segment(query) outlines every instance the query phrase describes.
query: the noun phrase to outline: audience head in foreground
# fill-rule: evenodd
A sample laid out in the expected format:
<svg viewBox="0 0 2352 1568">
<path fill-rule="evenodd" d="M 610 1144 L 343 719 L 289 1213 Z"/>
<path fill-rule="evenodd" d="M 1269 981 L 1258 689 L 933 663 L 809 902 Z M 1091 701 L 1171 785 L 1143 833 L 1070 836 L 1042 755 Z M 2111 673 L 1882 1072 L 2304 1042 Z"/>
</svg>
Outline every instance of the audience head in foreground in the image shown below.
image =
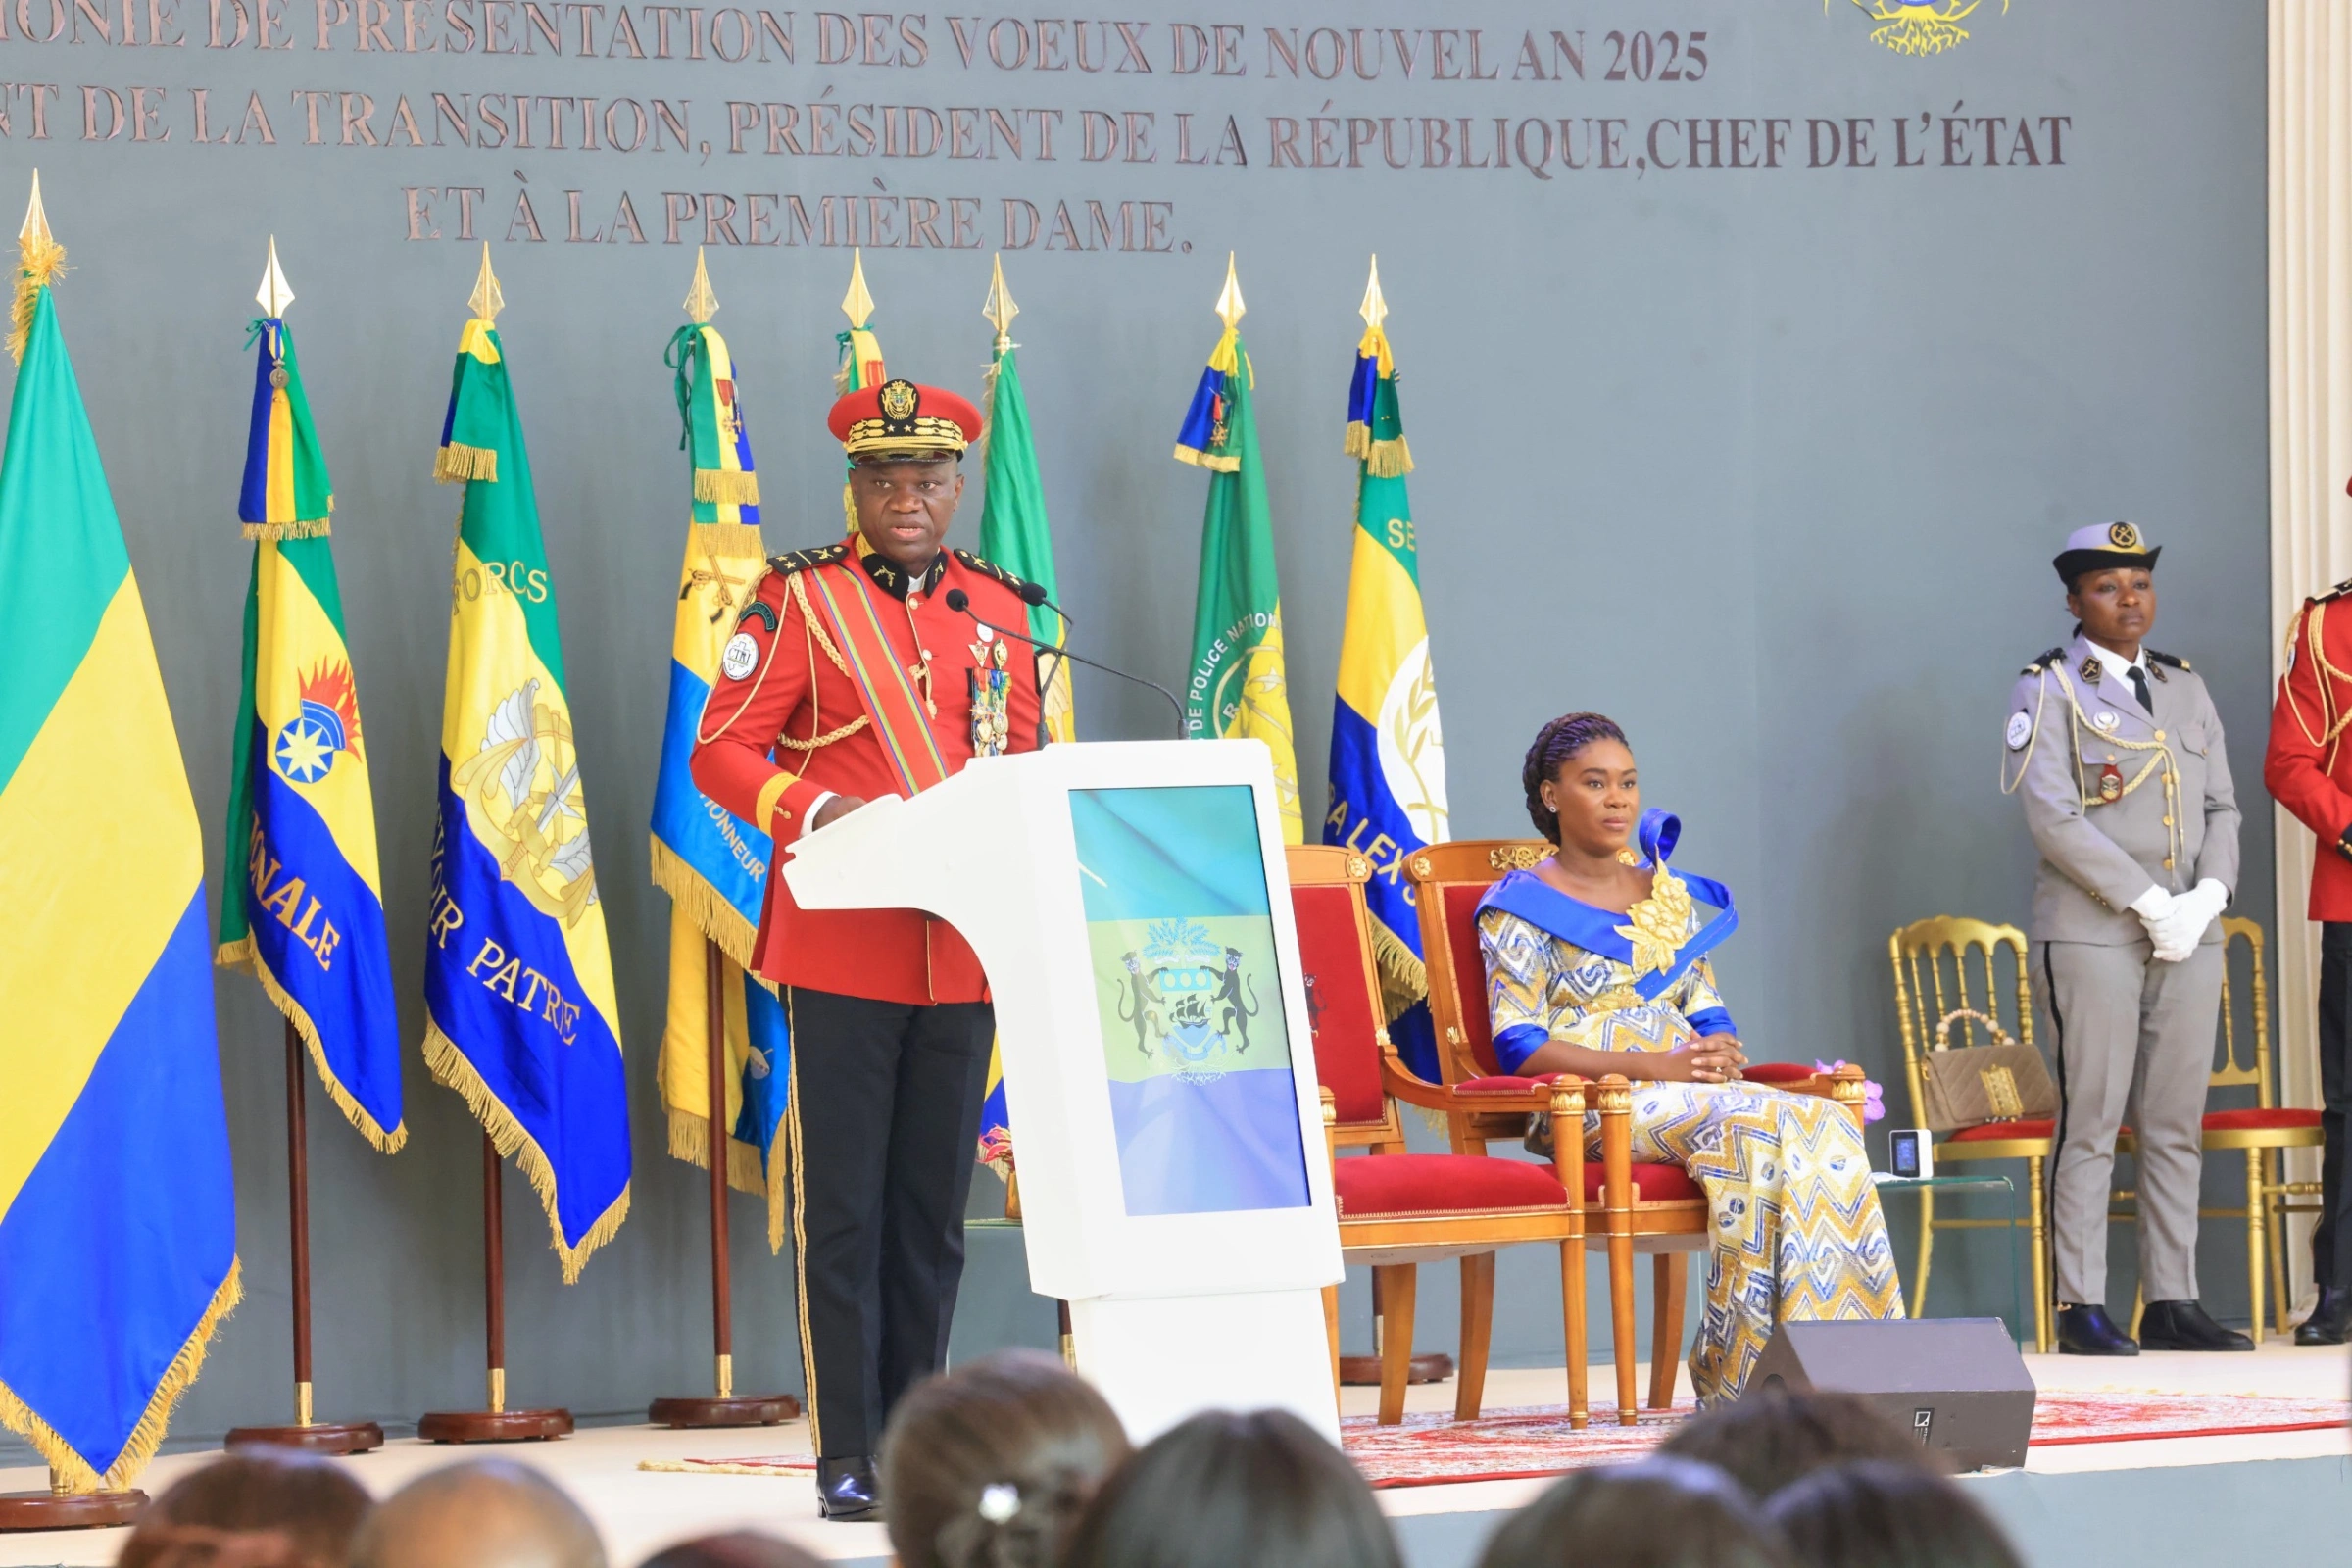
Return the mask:
<svg viewBox="0 0 2352 1568">
<path fill-rule="evenodd" d="M 352 1551 L 353 1568 L 605 1568 L 606 1559 L 596 1528 L 561 1487 L 534 1470 L 508 1460 L 478 1459 L 451 1464 L 415 1479 L 378 1505 L 363 1526 Z"/>
<path fill-rule="evenodd" d="M 707 1536 L 679 1543 L 645 1560 L 639 1568 L 822 1568 L 819 1558 L 777 1537 L 748 1531 Z"/>
<path fill-rule="evenodd" d="M 1791 1568 L 1798 1561 L 1736 1481 L 1713 1465 L 1654 1454 L 1635 1464 L 1590 1468 L 1572 1473 L 1506 1521 L 1491 1540 L 1481 1559 L 1481 1568 Z"/>
<path fill-rule="evenodd" d="M 341 1568 L 351 1561 L 353 1539 L 371 1505 L 368 1491 L 341 1467 L 325 1459 L 284 1449 L 254 1448 L 232 1452 L 174 1482 L 142 1513 L 117 1563 L 124 1568 Z"/>
<path fill-rule="evenodd" d="M 1097 1487 L 1131 1451 L 1123 1427 L 1103 1397 L 1053 1356 L 1029 1349 L 991 1354 L 920 1384 L 898 1403 L 884 1436 L 881 1459 L 888 1533 L 901 1568 L 1051 1568 Z"/>
<path fill-rule="evenodd" d="M 1881 1460 L 1860 1460 L 1824 1469 L 1788 1487 L 1768 1500 L 1767 1512 L 1787 1537 L 1797 1559 L 1812 1568 L 2022 1568 L 2021 1561 L 1996 1525 L 1957 1485 L 1913 1465 Z"/>
<path fill-rule="evenodd" d="M 1848 1461 L 1869 1459 L 1902 1463 L 1924 1471 L 1934 1466 L 1936 1456 L 1860 1396 L 1834 1391 L 1757 1389 L 1737 1401 L 1712 1406 L 1676 1428 L 1660 1447 L 1660 1453 L 1709 1463 L 1727 1472 L 1760 1501 L 1818 1469 Z"/>
<path fill-rule="evenodd" d="M 1061 1568 L 1402 1568 L 1394 1538 L 1367 1485 L 1337 1447 L 1297 1417 L 1280 1410 L 1248 1413 L 1210 1412 L 1193 1417 L 1149 1444 L 1104 1484 L 1077 1527 Z"/>
</svg>

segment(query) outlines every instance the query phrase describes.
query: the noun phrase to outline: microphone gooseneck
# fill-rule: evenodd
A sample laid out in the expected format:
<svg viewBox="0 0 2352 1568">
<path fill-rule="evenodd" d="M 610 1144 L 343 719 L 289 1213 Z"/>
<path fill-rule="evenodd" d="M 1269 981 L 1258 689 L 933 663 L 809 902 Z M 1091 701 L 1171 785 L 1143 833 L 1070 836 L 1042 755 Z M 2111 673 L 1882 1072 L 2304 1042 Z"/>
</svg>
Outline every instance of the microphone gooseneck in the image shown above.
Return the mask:
<svg viewBox="0 0 2352 1568">
<path fill-rule="evenodd" d="M 1174 693 L 1158 683 L 1043 642 L 1027 633 L 994 623 L 983 618 L 971 608 L 969 597 L 962 588 L 951 588 L 943 597 L 943 603 L 953 612 L 963 613 L 978 625 L 1030 646 L 1040 652 L 1053 654 L 1133 684 L 1149 687 L 1167 701 L 1176 716 L 1176 739 L 1184 739 L 1184 707 Z M 1027 601 L 1027 589 L 1037 585 L 1027 584 L 1021 596 Z M 1041 588 L 1035 603 L 1045 603 Z"/>
</svg>

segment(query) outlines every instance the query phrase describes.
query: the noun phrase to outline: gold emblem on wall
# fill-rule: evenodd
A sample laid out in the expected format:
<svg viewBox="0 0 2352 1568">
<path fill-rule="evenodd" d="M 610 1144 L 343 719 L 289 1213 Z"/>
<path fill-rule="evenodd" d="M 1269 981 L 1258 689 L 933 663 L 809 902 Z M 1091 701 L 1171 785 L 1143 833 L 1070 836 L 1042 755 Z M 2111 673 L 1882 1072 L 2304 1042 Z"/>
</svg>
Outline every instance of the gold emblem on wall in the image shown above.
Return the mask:
<svg viewBox="0 0 2352 1568">
<path fill-rule="evenodd" d="M 1984 0 L 1848 0 L 1874 24 L 1871 39 L 1899 54 L 1922 58 L 1959 46 L 1973 35 L 1962 23 L 1978 11 Z M 2002 0 L 2001 13 L 2008 11 L 2008 0 Z M 1824 0 L 1826 14 L 1834 0 Z"/>
</svg>

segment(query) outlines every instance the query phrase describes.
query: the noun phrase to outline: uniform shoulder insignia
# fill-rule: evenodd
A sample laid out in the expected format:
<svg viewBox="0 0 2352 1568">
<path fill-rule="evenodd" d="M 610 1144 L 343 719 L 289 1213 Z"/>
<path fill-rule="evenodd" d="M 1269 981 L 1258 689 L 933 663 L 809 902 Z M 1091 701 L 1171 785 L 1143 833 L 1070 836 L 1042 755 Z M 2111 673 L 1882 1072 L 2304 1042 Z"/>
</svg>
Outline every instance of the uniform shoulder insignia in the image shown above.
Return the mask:
<svg viewBox="0 0 2352 1568">
<path fill-rule="evenodd" d="M 739 629 L 756 619 L 764 623 L 769 634 L 773 635 L 779 628 L 779 621 L 776 610 L 763 599 L 754 598 L 740 615 L 737 623 Z"/>
<path fill-rule="evenodd" d="M 958 548 L 951 551 L 954 558 L 967 567 L 992 578 L 1018 594 L 1029 585 L 1021 577 L 968 551 Z"/>
<path fill-rule="evenodd" d="M 2352 593 L 2352 578 L 2340 582 L 2325 592 L 2313 596 L 2311 603 L 2318 603 L 2333 601 Z"/>
<path fill-rule="evenodd" d="M 2065 651 L 2063 645 L 2050 649 L 2039 655 L 2020 672 L 2024 674 L 2036 674 L 2063 662 Z"/>
<path fill-rule="evenodd" d="M 2149 660 L 2157 663 L 2186 671 L 2194 672 L 2186 660 L 2151 649 L 2147 649 L 2146 653 Z"/>
<path fill-rule="evenodd" d="M 842 540 L 829 545 L 780 554 L 769 558 L 767 564 L 770 571 L 781 574 L 788 574 L 839 561 L 846 556 L 850 548 L 847 540 Z"/>
</svg>

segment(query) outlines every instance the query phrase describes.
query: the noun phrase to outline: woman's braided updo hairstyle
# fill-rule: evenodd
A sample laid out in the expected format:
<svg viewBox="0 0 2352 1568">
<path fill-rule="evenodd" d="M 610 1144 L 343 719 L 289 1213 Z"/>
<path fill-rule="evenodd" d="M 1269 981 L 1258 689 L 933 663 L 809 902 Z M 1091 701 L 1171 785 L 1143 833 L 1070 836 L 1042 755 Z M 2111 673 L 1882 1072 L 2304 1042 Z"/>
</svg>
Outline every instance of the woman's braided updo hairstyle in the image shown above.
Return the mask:
<svg viewBox="0 0 2352 1568">
<path fill-rule="evenodd" d="M 1597 712 L 1572 712 L 1544 723 L 1529 749 L 1523 764 L 1523 784 L 1529 815 L 1540 835 L 1556 846 L 1559 841 L 1557 813 L 1544 805 L 1542 785 L 1555 778 L 1567 761 L 1591 744 L 1603 739 L 1626 744 L 1625 734 L 1614 721 Z"/>
</svg>

